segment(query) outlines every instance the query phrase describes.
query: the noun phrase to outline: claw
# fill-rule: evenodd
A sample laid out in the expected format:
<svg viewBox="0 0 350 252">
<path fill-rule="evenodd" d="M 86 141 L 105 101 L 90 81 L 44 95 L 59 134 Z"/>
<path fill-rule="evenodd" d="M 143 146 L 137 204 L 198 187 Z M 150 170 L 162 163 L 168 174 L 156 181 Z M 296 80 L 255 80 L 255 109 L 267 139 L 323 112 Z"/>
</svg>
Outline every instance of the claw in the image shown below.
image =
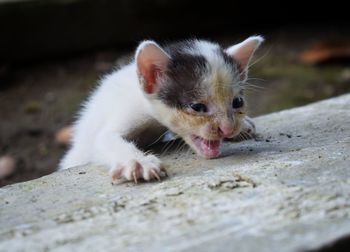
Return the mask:
<svg viewBox="0 0 350 252">
<path fill-rule="evenodd" d="M 121 178 L 122 176 L 122 168 L 116 168 L 118 169 L 114 169 L 110 172 L 111 178 L 112 176 L 112 181 L 114 181 Z"/>
<path fill-rule="evenodd" d="M 136 170 L 135 169 L 132 173 L 135 184 L 138 184 L 138 182 L 136 174 Z"/>
<path fill-rule="evenodd" d="M 155 170 L 153 169 L 150 170 L 154 177 L 159 181 L 161 181 L 160 177 L 159 176 Z"/>
<path fill-rule="evenodd" d="M 160 170 L 164 173 L 166 177 L 169 177 L 165 168 L 163 167 L 161 167 Z"/>
<path fill-rule="evenodd" d="M 162 176 L 165 176 L 160 172 L 164 172 L 165 175 L 168 176 L 166 170 L 160 166 L 159 161 L 155 157 L 151 157 L 153 158 L 148 158 L 144 160 L 143 159 L 139 160 L 131 160 L 125 165 L 116 164 L 116 167 L 110 170 L 110 176 L 112 177 L 112 181 L 122 178 L 126 179 L 128 181 L 132 181 L 137 185 L 140 179 L 142 181 L 146 180 L 147 181 L 151 179 L 161 181 Z"/>
</svg>

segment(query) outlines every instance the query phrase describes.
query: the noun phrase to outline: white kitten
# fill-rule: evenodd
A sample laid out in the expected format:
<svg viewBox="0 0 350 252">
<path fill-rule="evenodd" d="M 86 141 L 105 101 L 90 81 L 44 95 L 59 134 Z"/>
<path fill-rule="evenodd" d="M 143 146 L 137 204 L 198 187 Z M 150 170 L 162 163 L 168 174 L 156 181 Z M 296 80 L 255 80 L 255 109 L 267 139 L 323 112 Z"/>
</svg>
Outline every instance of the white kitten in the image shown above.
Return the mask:
<svg viewBox="0 0 350 252">
<path fill-rule="evenodd" d="M 242 129 L 253 130 L 254 125 L 245 118 L 245 101 L 243 96 L 244 84 L 247 77 L 248 64 L 253 54 L 264 39 L 259 36 L 253 36 L 236 45 L 223 49 L 217 44 L 200 40 L 191 40 L 169 45 L 163 48 L 152 41 L 143 41 L 136 50 L 135 60 L 128 65 L 106 76 L 85 104 L 75 125 L 71 148 L 63 159 L 60 164 L 61 169 L 89 163 L 104 165 L 108 167 L 113 180 L 121 178 L 137 182 L 139 178 L 145 180 L 158 179 L 163 175 L 161 161 L 154 155 L 145 153 L 136 146 L 144 146 L 153 142 L 168 129 L 180 136 L 197 154 L 206 158 L 213 158 L 219 156 L 221 143 L 224 138 L 231 138 L 238 135 Z"/>
</svg>

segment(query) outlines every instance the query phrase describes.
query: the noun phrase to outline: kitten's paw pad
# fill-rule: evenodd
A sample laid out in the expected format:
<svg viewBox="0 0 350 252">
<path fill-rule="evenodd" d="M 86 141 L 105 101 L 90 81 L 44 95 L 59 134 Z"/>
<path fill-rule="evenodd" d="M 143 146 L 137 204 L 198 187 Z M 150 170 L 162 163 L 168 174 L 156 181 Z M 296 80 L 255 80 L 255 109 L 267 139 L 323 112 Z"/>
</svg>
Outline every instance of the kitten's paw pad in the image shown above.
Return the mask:
<svg viewBox="0 0 350 252">
<path fill-rule="evenodd" d="M 146 180 L 144 181 L 156 180 L 160 181 L 162 177 L 167 176 L 166 170 L 162 167 L 161 162 L 158 158 L 152 155 L 148 155 L 138 159 L 134 159 L 127 162 L 123 164 L 119 164 L 115 167 L 110 170 L 110 174 L 113 181 L 123 178 L 129 181 L 133 180 L 137 184 L 139 180 Z"/>
</svg>

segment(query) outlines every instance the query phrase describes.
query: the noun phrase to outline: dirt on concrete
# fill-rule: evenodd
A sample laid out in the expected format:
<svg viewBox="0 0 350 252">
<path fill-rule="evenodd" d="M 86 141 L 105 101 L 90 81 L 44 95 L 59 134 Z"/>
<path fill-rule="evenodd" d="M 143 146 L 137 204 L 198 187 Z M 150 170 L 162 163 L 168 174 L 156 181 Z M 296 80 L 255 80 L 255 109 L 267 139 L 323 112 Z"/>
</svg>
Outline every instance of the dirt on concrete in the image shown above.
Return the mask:
<svg viewBox="0 0 350 252">
<path fill-rule="evenodd" d="M 263 139 L 259 141 L 250 140 L 237 143 L 223 143 L 223 156 L 209 161 L 184 150 L 169 152 L 160 157 L 170 176 L 158 181 L 136 184 L 132 181 L 112 183 L 107 170 L 103 167 L 86 165 L 63 170 L 38 179 L 0 188 L 0 251 L 225 251 L 230 250 L 246 252 L 265 251 L 295 252 L 300 251 L 322 251 L 327 246 L 338 252 L 338 240 L 350 235 L 350 172 L 349 168 L 350 150 L 350 94 L 308 105 L 262 116 L 255 119 Z M 350 239 L 343 241 L 344 246 L 349 246 Z"/>
</svg>

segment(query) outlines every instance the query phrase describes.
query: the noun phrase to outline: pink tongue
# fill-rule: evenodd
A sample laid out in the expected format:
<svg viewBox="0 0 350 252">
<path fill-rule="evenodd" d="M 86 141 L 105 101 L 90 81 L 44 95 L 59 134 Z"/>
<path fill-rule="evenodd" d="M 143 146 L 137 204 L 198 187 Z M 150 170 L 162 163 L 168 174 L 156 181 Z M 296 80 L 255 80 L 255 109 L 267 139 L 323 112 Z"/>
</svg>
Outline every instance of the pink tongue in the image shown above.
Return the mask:
<svg viewBox="0 0 350 252">
<path fill-rule="evenodd" d="M 206 140 L 201 140 L 200 143 L 200 148 L 205 156 L 209 157 L 209 158 L 218 156 L 220 151 L 220 141 L 218 140 L 210 140 L 212 141 Z"/>
</svg>

